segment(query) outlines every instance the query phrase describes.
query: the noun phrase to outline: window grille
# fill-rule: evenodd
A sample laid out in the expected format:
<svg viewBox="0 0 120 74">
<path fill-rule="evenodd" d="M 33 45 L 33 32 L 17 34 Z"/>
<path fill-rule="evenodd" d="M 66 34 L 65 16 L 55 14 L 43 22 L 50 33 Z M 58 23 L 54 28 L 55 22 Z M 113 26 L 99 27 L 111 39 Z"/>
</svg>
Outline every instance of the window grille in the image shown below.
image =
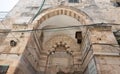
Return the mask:
<svg viewBox="0 0 120 74">
<path fill-rule="evenodd" d="M 0 74 L 6 74 L 9 67 L 8 65 L 0 65 Z"/>
<path fill-rule="evenodd" d="M 69 0 L 69 3 L 79 3 L 79 0 Z"/>
</svg>

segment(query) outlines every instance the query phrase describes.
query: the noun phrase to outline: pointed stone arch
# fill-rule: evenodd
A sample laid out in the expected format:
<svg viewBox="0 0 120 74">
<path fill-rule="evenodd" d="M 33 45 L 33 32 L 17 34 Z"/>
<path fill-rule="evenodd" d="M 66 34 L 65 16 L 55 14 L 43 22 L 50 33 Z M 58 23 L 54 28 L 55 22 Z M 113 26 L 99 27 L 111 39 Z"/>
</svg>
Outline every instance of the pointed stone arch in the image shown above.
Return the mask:
<svg viewBox="0 0 120 74">
<path fill-rule="evenodd" d="M 78 9 L 71 7 L 57 7 L 55 8 L 51 8 L 44 11 L 42 11 L 42 13 L 35 19 L 35 23 L 36 21 L 37 23 L 34 27 L 34 28 L 38 28 L 38 26 L 46 20 L 52 17 L 59 15 L 64 15 L 69 16 L 73 18 L 74 18 L 80 22 L 81 22 L 82 25 L 92 24 L 93 22 L 93 20 L 84 12 Z"/>
<path fill-rule="evenodd" d="M 93 20 L 84 12 L 78 9 L 71 7 L 55 7 L 57 8 L 52 8 L 45 10 L 42 11 L 40 15 L 38 15 L 36 19 L 33 21 L 34 27 L 34 29 L 36 29 L 40 27 L 40 24 L 41 26 L 43 22 L 52 17 L 60 15 L 64 15 L 69 16 L 76 19 L 78 21 L 83 25 L 85 25 L 92 24 L 93 22 Z M 46 41 L 44 42 L 46 43 L 42 44 L 43 47 L 40 53 L 41 56 L 45 56 L 43 58 L 45 59 L 39 61 L 41 62 L 46 60 L 48 55 L 50 54 L 49 50 L 52 51 L 54 50 L 53 45 L 54 47 L 57 42 L 58 46 L 61 41 L 63 42 L 61 43 L 65 43 L 69 46 L 72 46 L 67 50 L 70 51 L 72 50 L 77 51 L 73 53 L 74 56 L 77 57 L 76 62 L 79 58 L 76 56 L 78 56 L 82 53 L 80 52 L 76 52 L 80 50 L 77 50 L 80 48 L 78 44 L 77 46 L 76 40 L 75 42 L 74 39 L 71 37 L 66 35 L 66 34 L 64 35 L 54 35 L 50 37 L 51 38 Z M 39 65 L 43 65 L 41 67 L 41 71 L 45 71 L 46 69 L 45 65 L 47 65 L 43 62 L 43 63 Z"/>
</svg>

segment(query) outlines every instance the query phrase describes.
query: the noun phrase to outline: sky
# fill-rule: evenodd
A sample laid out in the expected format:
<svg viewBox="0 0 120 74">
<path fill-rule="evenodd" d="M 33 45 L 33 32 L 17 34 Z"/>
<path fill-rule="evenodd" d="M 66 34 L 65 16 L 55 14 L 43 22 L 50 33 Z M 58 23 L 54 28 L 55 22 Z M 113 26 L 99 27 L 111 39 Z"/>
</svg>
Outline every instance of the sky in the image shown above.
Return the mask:
<svg viewBox="0 0 120 74">
<path fill-rule="evenodd" d="M 16 4 L 19 0 L 0 0 L 0 11 L 10 11 Z"/>
</svg>

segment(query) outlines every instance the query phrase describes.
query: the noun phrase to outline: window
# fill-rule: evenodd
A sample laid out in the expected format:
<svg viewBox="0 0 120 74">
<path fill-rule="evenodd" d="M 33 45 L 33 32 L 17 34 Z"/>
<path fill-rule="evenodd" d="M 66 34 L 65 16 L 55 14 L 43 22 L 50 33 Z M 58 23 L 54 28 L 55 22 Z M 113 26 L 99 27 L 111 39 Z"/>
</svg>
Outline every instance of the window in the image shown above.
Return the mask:
<svg viewBox="0 0 120 74">
<path fill-rule="evenodd" d="M 69 0 L 69 3 L 79 3 L 79 0 Z"/>
<path fill-rule="evenodd" d="M 8 65 L 0 65 L 0 74 L 6 74 L 7 71 L 9 67 Z"/>
<path fill-rule="evenodd" d="M 82 40 L 82 32 L 81 31 L 77 31 L 75 35 L 76 40 L 77 38 L 77 43 L 80 44 L 81 44 Z"/>
</svg>

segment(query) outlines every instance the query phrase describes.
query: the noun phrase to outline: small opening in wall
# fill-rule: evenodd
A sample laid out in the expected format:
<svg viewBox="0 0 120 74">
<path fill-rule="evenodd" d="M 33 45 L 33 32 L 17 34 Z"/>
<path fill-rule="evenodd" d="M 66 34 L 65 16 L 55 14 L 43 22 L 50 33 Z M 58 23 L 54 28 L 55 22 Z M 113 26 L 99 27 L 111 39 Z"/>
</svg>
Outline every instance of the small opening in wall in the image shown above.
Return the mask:
<svg viewBox="0 0 120 74">
<path fill-rule="evenodd" d="M 114 5 L 117 7 L 120 7 L 120 2 L 116 2 Z"/>
<path fill-rule="evenodd" d="M 118 32 L 113 32 L 114 35 L 119 45 L 120 45 L 120 31 L 116 31 Z"/>
<path fill-rule="evenodd" d="M 115 7 L 120 7 L 120 0 L 114 0 L 112 1 L 111 1 Z"/>
<path fill-rule="evenodd" d="M 120 39 L 116 41 L 118 42 L 119 46 L 120 44 Z"/>
<path fill-rule="evenodd" d="M 79 3 L 79 0 L 69 0 L 69 3 Z"/>
<path fill-rule="evenodd" d="M 10 42 L 10 46 L 15 47 L 17 44 L 18 43 L 14 40 L 11 40 Z"/>
<path fill-rule="evenodd" d="M 79 45 L 82 41 L 82 32 L 81 31 L 77 31 L 75 35 L 76 40 L 77 38 L 77 42 Z"/>
</svg>

